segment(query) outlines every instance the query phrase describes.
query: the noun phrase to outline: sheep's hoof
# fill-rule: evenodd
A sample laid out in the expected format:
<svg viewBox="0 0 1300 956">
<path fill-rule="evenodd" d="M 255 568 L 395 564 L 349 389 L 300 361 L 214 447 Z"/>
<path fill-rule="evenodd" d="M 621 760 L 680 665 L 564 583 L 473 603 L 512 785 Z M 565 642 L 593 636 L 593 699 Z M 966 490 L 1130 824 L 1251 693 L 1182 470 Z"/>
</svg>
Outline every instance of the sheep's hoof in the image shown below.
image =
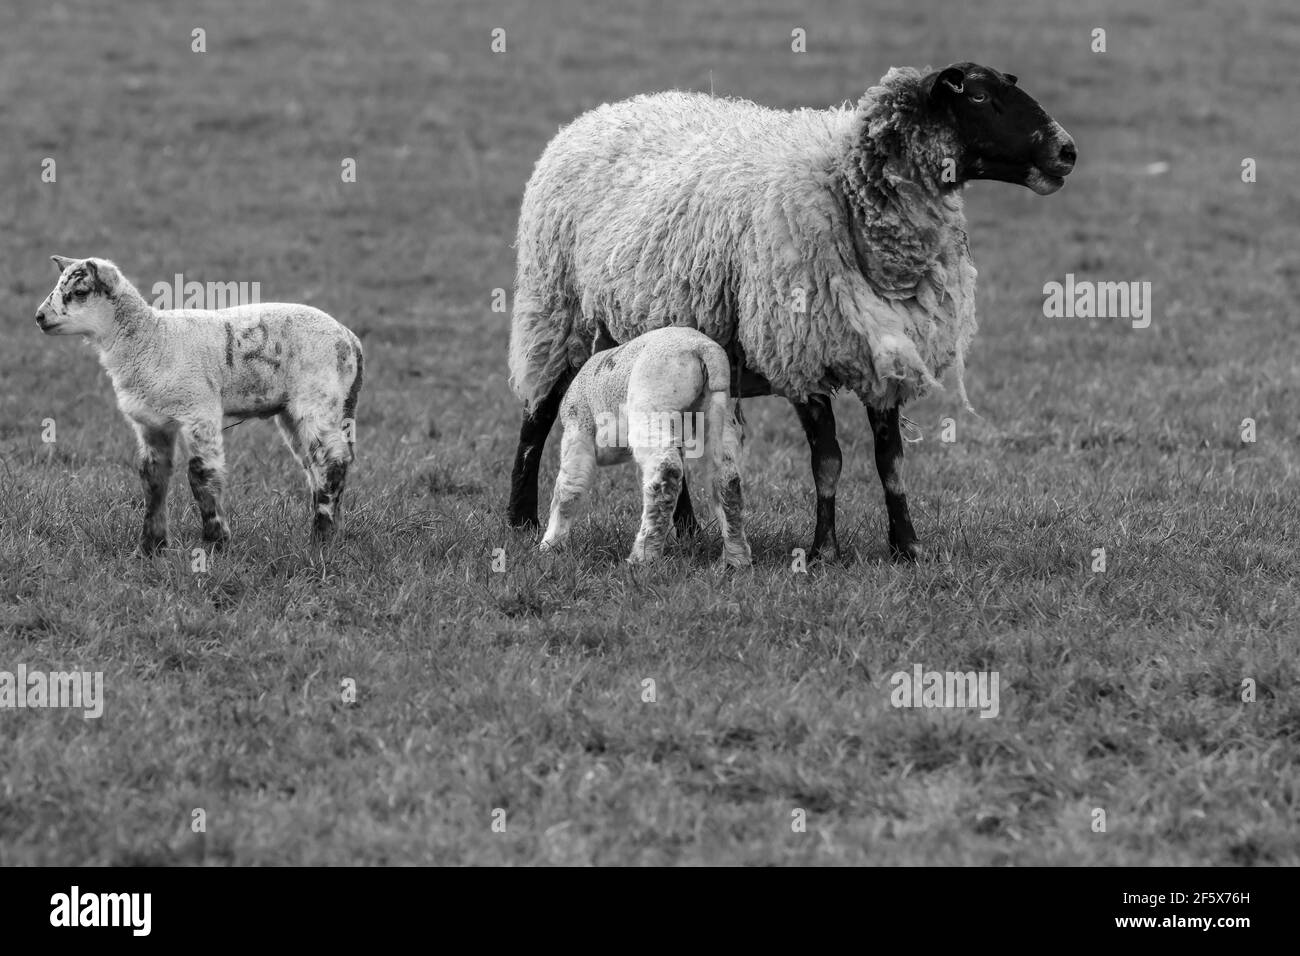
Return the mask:
<svg viewBox="0 0 1300 956">
<path fill-rule="evenodd" d="M 142 536 L 140 550 L 142 555 L 148 557 L 155 556 L 160 550 L 165 549 L 168 545 L 168 541 L 166 536 L 154 536 L 146 534 Z"/>
<path fill-rule="evenodd" d="M 921 560 L 923 552 L 918 540 L 913 539 L 900 542 L 890 541 L 890 556 L 895 563 L 906 564 L 915 564 Z"/>
<path fill-rule="evenodd" d="M 839 562 L 841 556 L 838 546 L 835 542 L 827 542 L 820 546 L 813 546 L 808 553 L 808 563 L 830 564 Z"/>
</svg>

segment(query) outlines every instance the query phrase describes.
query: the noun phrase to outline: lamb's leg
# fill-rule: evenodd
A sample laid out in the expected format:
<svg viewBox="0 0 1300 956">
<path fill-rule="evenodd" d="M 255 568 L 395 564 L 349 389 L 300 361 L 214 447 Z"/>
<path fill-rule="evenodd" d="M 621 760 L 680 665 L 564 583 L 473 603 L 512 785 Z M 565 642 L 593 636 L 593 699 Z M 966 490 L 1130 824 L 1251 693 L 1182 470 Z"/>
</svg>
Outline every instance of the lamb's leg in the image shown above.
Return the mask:
<svg viewBox="0 0 1300 956">
<path fill-rule="evenodd" d="M 326 416 L 308 414 L 298 419 L 297 438 L 304 448 L 302 459 L 307 472 L 312 495 L 313 515 L 312 539 L 322 543 L 332 537 L 341 506 L 341 497 L 345 486 L 350 454 L 340 423 L 330 421 Z"/>
<path fill-rule="evenodd" d="M 167 546 L 168 530 L 166 508 L 166 497 L 173 466 L 173 458 L 176 433 L 170 429 L 153 429 L 135 425 L 138 442 L 137 464 L 145 495 L 145 514 L 141 540 L 141 551 L 148 556 Z"/>
<path fill-rule="evenodd" d="M 884 490 L 889 526 L 889 544 L 891 556 L 895 561 L 915 561 L 919 556 L 920 550 L 910 516 L 901 469 L 904 447 L 900 431 L 900 410 L 898 406 L 882 411 L 868 405 L 867 410 L 874 437 L 875 459 Z"/>
<path fill-rule="evenodd" d="M 836 426 L 831 400 L 827 395 L 812 395 L 806 403 L 792 402 L 809 442 L 811 453 L 811 463 L 817 499 L 814 540 L 809 557 L 835 561 L 839 553 L 835 522 L 835 496 L 842 465 L 841 451 L 836 436 Z"/>
<path fill-rule="evenodd" d="M 557 416 L 562 399 L 572 378 L 572 371 L 564 375 L 532 412 L 524 414 L 511 480 L 511 489 L 508 507 L 508 520 L 511 527 L 537 527 L 538 468 L 547 437 Z"/>
<path fill-rule="evenodd" d="M 643 496 L 643 515 L 641 525 L 627 561 L 634 564 L 649 562 L 661 556 L 667 538 L 675 503 L 679 495 L 684 468 L 681 451 L 674 446 L 665 448 L 634 448 L 633 452 L 641 477 Z"/>
<path fill-rule="evenodd" d="M 575 426 L 565 430 L 561 445 L 560 465 L 553 492 L 549 521 L 540 549 L 546 551 L 562 546 L 568 536 L 572 523 L 593 483 L 597 466 L 595 445 L 591 436 L 580 432 Z"/>
<path fill-rule="evenodd" d="M 303 421 L 286 409 L 277 415 L 277 424 L 283 439 L 293 455 L 304 470 L 310 496 L 314 502 L 316 490 L 316 484 L 309 458 L 306 452 L 306 444 L 302 432 Z"/>
<path fill-rule="evenodd" d="M 739 462 L 742 447 L 739 426 L 733 422 L 726 422 L 720 435 L 709 434 L 709 443 L 720 442 L 721 448 L 707 448 L 704 459 L 711 506 L 722 536 L 723 548 L 720 564 L 733 567 L 746 567 L 752 564 L 751 550 L 744 531 L 743 512 L 743 493 Z"/>
<path fill-rule="evenodd" d="M 313 497 L 315 512 L 312 535 L 314 540 L 324 542 L 332 536 L 341 511 L 341 497 L 345 486 L 348 467 L 347 456 L 331 444 L 319 444 L 312 453 L 313 463 L 313 476 L 316 487 Z"/>
<path fill-rule="evenodd" d="M 220 416 L 212 421 L 195 422 L 186 426 L 183 435 L 188 453 L 188 471 L 190 487 L 199 509 L 203 525 L 202 539 L 222 548 L 230 539 L 230 533 L 221 503 L 221 497 L 225 482 L 225 465 L 221 421 Z"/>
</svg>

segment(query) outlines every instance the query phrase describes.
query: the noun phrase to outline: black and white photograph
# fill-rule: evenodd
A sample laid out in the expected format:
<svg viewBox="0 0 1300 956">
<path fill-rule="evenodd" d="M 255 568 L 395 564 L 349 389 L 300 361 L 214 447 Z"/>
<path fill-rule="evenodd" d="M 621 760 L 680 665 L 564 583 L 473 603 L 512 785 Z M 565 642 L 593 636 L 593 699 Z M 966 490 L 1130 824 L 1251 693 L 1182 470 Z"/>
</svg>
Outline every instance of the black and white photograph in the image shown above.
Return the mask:
<svg viewBox="0 0 1300 956">
<path fill-rule="evenodd" d="M 750 867 L 1072 869 L 1214 868 L 1214 875 L 1096 898 L 1088 913 L 1118 937 L 1170 919 L 1229 947 L 1249 938 L 1250 904 L 1222 873 L 1300 865 L 1300 370 L 1299 7 L 1287 0 L 979 0 L 276 0 L 9 0 L 0 34 L 0 867 L 45 868 Z M 30 917 L 51 927 L 148 927 L 139 899 L 118 906 L 89 874 Z"/>
</svg>

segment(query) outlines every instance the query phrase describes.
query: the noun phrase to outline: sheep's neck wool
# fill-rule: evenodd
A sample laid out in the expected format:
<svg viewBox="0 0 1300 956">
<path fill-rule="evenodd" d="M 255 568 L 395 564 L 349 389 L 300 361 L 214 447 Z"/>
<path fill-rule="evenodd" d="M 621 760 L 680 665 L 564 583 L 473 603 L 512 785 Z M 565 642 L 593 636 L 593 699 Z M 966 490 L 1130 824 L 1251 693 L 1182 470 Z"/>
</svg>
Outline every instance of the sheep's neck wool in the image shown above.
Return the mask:
<svg viewBox="0 0 1300 956">
<path fill-rule="evenodd" d="M 848 160 L 835 169 L 836 186 L 847 198 L 855 258 L 878 303 L 866 303 L 867 325 L 876 324 L 865 333 L 879 342 L 901 334 L 915 347 L 923 367 L 903 376 L 896 388 L 901 401 L 917 396 L 949 367 L 955 367 L 959 394 L 968 408 L 963 380 L 965 350 L 975 332 L 975 270 L 969 251 L 960 187 L 943 179 L 943 170 L 961 150 L 951 129 L 931 118 L 922 101 L 919 71 L 894 68 L 862 98 L 853 114 L 842 155 Z M 906 370 L 912 357 L 904 344 L 897 355 L 882 355 L 887 369 L 895 359 Z M 894 396 L 876 391 L 889 404 Z"/>
</svg>

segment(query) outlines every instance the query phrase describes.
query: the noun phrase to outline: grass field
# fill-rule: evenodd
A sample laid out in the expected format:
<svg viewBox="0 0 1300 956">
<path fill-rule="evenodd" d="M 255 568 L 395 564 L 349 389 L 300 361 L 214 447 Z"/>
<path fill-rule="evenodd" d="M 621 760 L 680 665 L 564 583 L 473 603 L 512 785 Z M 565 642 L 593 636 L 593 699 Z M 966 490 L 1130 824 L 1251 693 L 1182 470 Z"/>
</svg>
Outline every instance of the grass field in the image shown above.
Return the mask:
<svg viewBox="0 0 1300 956">
<path fill-rule="evenodd" d="M 0 260 L 0 668 L 102 670 L 108 699 L 98 721 L 64 710 L 0 710 L 0 864 L 540 864 L 1300 864 L 1300 622 L 1295 227 L 1300 210 L 1292 75 L 1300 12 L 1283 0 L 1215 4 L 889 0 L 868 17 L 857 3 L 316 2 L 105 5 L 23 3 L 0 32 Z M 748 403 L 751 572 L 718 576 L 714 528 L 649 571 L 623 565 L 640 510 L 631 470 L 607 470 L 569 553 L 543 559 L 503 518 L 519 410 L 504 377 L 509 315 L 491 310 L 494 290 L 512 287 L 514 219 L 531 164 L 560 124 L 603 101 L 664 88 L 711 89 L 778 107 L 825 106 L 855 98 L 889 67 L 968 59 L 1010 71 L 1077 139 L 1080 165 L 1057 196 L 983 182 L 966 192 L 982 322 L 966 380 L 980 419 L 963 413 L 952 388 L 906 410 L 925 433 L 906 464 L 914 517 L 931 558 L 916 568 L 891 565 L 865 413 L 851 397 L 837 400 L 846 467 L 839 500 L 842 563 L 793 574 L 790 551 L 811 544 L 813 499 L 805 439 L 789 406 L 772 398 Z M 171 489 L 172 550 L 149 562 L 134 554 L 142 506 L 129 433 L 91 349 L 40 335 L 32 315 L 56 279 L 48 254 L 112 257 L 143 290 L 170 279 L 260 281 L 262 299 L 312 302 L 363 335 L 368 370 L 342 536 L 324 555 L 308 547 L 306 487 L 269 423 L 227 431 L 233 544 L 204 574 L 190 570 L 200 525 L 183 479 Z M 1043 318 L 1043 284 L 1071 273 L 1098 280 L 1152 282 L 1153 324 Z M 1000 715 L 891 707 L 890 674 L 926 670 L 995 670 L 1001 677 Z M 544 501 L 556 466 L 553 441 L 542 473 Z M 807 53 L 790 52 L 793 28 L 807 30 Z M 956 442 L 938 440 L 943 418 L 956 419 Z M 340 181 L 343 158 L 357 160 L 357 182 Z M 506 53 L 490 53 L 493 28 L 506 30 Z M 1241 181 L 1243 158 L 1257 160 L 1258 182 Z M 1107 30 L 1107 52 L 1091 51 L 1093 28 Z M 41 182 L 44 158 L 57 161 L 57 182 Z M 1257 421 L 1257 442 L 1240 440 L 1245 417 Z M 190 50 L 194 28 L 206 29 L 206 53 Z"/>
</svg>

